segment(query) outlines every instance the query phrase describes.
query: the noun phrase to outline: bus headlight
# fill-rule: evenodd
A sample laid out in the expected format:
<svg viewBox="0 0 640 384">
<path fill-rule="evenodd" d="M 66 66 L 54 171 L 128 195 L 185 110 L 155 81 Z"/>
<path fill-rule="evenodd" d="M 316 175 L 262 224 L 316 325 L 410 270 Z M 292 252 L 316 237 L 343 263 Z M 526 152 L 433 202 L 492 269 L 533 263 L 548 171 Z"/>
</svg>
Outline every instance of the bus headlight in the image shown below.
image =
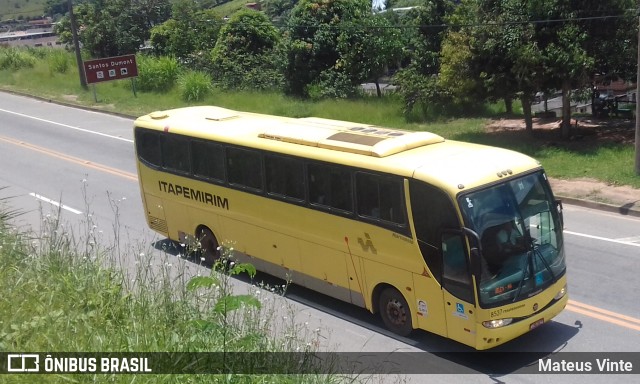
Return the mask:
<svg viewBox="0 0 640 384">
<path fill-rule="evenodd" d="M 485 321 L 482 323 L 484 327 L 491 329 L 498 328 L 505 326 L 510 324 L 513 320 L 512 318 L 504 318 L 506 319 L 493 320 L 489 321 Z"/>
<path fill-rule="evenodd" d="M 566 285 L 554 296 L 554 300 L 558 300 L 562 298 L 567 292 L 567 287 Z"/>
</svg>

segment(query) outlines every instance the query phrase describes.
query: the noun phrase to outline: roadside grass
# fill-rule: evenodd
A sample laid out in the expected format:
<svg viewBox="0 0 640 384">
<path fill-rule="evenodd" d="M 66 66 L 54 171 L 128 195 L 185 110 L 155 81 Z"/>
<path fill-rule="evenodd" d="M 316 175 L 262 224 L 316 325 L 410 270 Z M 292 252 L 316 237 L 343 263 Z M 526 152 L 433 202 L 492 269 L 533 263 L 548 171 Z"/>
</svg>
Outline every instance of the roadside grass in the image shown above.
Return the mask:
<svg viewBox="0 0 640 384">
<path fill-rule="evenodd" d="M 523 131 L 486 132 L 483 125 L 473 127 L 469 124 L 454 132 L 449 131 L 447 138 L 501 147 L 524 153 L 540 161 L 549 175 L 554 178 L 563 179 L 589 178 L 598 180 L 614 186 L 625 185 L 640 188 L 640 178 L 635 174 L 634 169 L 635 150 L 633 145 L 614 141 L 580 138 L 570 141 L 561 140 L 557 129 L 549 131 L 534 131 L 533 137 Z"/>
<path fill-rule="evenodd" d="M 552 147 L 538 148 L 531 155 L 539 160 L 553 177 L 566 179 L 585 178 L 593 178 L 603 181 L 610 185 L 627 185 L 640 189 L 640 177 L 634 173 L 634 160 L 635 152 L 633 147 L 629 145 L 602 145 L 592 151 L 578 151 Z"/>
<path fill-rule="evenodd" d="M 261 352 L 265 353 L 299 351 L 303 353 L 316 351 L 318 333 L 308 330 L 302 325 L 276 318 L 283 312 L 278 295 L 272 295 L 270 287 L 253 285 L 246 294 L 236 294 L 231 283 L 232 276 L 242 272 L 255 273 L 251 265 L 241 264 L 231 265 L 232 250 L 225 247 L 225 259 L 212 270 L 201 275 L 188 268 L 196 269 L 194 264 L 165 253 L 159 258 L 141 247 L 101 241 L 88 214 L 83 237 L 60 221 L 55 214 L 43 214 L 41 233 L 16 232 L 5 220 L 15 217 L 5 198 L 0 200 L 0 266 L 0 347 L 2 351 L 55 353 L 60 352 Z M 336 376 L 326 372 L 322 374 L 259 375 L 241 374 L 226 375 L 148 374 L 57 374 L 1 375 L 0 382 L 21 383 L 96 382 L 129 383 L 328 383 L 340 382 Z M 276 372 L 298 367 L 300 354 L 283 354 L 272 368 Z M 127 266 L 121 255 L 135 260 L 135 267 Z M 244 361 L 232 361 L 241 372 Z M 279 323 L 280 331 L 274 332 L 274 323 Z"/>
<path fill-rule="evenodd" d="M 9 20 L 18 16 L 27 17 L 41 17 L 47 0 L 32 0 L 30 1 L 0 1 L 0 20 Z"/>
<path fill-rule="evenodd" d="M 432 116 L 429 121 L 421 121 L 416 115 L 406 116 L 402 113 L 402 101 L 393 93 L 380 98 L 368 96 L 347 100 L 328 100 L 312 101 L 293 98 L 277 92 L 227 91 L 215 88 L 201 94 L 197 101 L 187 102 L 184 97 L 185 90 L 177 84 L 165 91 L 147 92 L 138 91 L 135 98 L 130 80 L 121 80 L 90 85 L 87 90 L 80 88 L 75 56 L 68 52 L 70 67 L 63 73 L 52 73 L 47 55 L 53 55 L 51 48 L 43 48 L 42 52 L 30 48 L 29 52 L 45 58 L 37 60 L 33 68 L 9 69 L 0 70 L 0 89 L 16 91 L 57 101 L 82 105 L 110 112 L 136 117 L 153 111 L 195 105 L 214 105 L 238 110 L 292 117 L 308 117 L 313 116 L 411 130 L 428 130 L 449 139 L 466 141 L 506 148 L 525 153 L 539 160 L 552 178 L 569 178 L 588 177 L 614 185 L 627 185 L 640 188 L 640 179 L 633 171 L 634 147 L 627 143 L 603 142 L 597 140 L 577 141 L 562 141 L 558 131 L 539 132 L 535 130 L 532 137 L 522 130 L 516 131 L 488 132 L 485 128 L 491 118 L 504 116 L 505 107 L 503 103 L 488 105 L 477 116 L 454 118 L 442 116 Z M 513 105 L 514 113 L 521 113 L 521 107 L 517 101 Z M 4 52 L 0 47 L 0 58 Z M 199 92 L 194 88 L 190 92 Z"/>
</svg>

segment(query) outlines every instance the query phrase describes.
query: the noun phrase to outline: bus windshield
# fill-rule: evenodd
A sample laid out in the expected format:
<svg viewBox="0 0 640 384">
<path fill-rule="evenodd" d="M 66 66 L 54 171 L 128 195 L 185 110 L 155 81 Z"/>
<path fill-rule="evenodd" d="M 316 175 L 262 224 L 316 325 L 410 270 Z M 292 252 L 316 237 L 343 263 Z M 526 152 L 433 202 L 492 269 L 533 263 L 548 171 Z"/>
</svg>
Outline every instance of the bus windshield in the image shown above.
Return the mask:
<svg viewBox="0 0 640 384">
<path fill-rule="evenodd" d="M 566 270 L 561 224 L 548 181 L 543 171 L 512 179 L 503 183 L 462 195 L 458 198 L 467 226 L 478 234 L 480 241 L 481 274 L 478 283 L 480 306 L 485 307 L 493 307 L 524 299 L 533 296 L 562 276 Z"/>
</svg>

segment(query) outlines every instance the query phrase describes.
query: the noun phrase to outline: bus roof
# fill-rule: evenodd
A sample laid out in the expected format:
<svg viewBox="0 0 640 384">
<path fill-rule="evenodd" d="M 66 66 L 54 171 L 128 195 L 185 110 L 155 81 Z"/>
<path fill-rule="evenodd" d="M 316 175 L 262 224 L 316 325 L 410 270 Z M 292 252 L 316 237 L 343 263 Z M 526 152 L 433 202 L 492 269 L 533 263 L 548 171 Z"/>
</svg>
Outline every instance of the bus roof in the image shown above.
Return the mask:
<svg viewBox="0 0 640 384">
<path fill-rule="evenodd" d="M 462 185 L 465 189 L 490 182 L 506 176 L 539 167 L 538 163 L 530 157 L 509 150 L 447 140 L 433 133 L 401 130 L 351 122 L 312 117 L 306 118 L 291 118 L 236 111 L 214 106 L 199 106 L 152 112 L 135 120 L 136 126 L 251 147 L 324 161 L 333 162 L 411 177 L 416 177 L 439 185 L 453 187 Z"/>
<path fill-rule="evenodd" d="M 428 132 L 415 132 L 392 129 L 357 123 L 312 117 L 296 119 L 234 111 L 218 107 L 189 107 L 191 108 L 154 112 L 146 116 L 152 120 L 161 123 L 176 133 L 184 133 L 196 136 L 209 135 L 230 140 L 241 137 L 248 146 L 260 146 L 258 139 L 272 140 L 376 157 L 384 157 L 422 146 L 443 142 L 444 138 Z M 144 121 L 146 117 L 141 117 L 138 122 Z"/>
</svg>

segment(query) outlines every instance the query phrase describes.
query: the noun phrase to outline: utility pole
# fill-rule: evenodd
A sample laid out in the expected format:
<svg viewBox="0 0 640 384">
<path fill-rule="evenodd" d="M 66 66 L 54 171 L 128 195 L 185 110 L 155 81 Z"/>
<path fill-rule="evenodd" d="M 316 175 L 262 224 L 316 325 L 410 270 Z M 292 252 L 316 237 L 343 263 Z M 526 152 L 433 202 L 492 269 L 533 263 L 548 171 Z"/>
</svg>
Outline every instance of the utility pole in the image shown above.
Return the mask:
<svg viewBox="0 0 640 384">
<path fill-rule="evenodd" d="M 83 88 L 87 90 L 87 84 L 85 75 L 83 65 L 80 48 L 77 31 L 77 26 L 75 16 L 73 12 L 73 7 L 72 0 L 68 0 L 68 6 L 70 18 L 70 22 L 74 47 L 78 69 L 80 79 L 80 83 Z"/>
</svg>

